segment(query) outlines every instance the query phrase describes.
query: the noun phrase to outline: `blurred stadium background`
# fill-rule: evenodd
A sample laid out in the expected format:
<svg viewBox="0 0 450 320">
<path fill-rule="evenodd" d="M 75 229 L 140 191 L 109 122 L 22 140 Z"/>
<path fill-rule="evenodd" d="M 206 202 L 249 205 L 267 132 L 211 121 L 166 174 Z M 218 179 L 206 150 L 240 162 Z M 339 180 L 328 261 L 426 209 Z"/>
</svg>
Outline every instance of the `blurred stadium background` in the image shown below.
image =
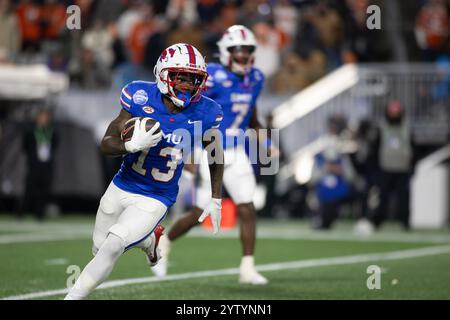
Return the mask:
<svg viewBox="0 0 450 320">
<path fill-rule="evenodd" d="M 443 0 L 138 0 L 20 1 L 0 0 L 0 257 L 0 298 L 66 287 L 67 265 L 85 265 L 90 256 L 90 236 L 99 199 L 120 164 L 120 158 L 108 158 L 100 154 L 98 146 L 109 122 L 119 111 L 119 93 L 122 86 L 135 79 L 153 80 L 152 68 L 161 51 L 171 43 L 189 42 L 205 54 L 208 62 L 217 61 L 215 44 L 225 29 L 234 24 L 244 24 L 254 31 L 258 41 L 255 64 L 266 75 L 267 83 L 258 103 L 260 119 L 263 124 L 280 130 L 280 170 L 276 176 L 258 176 L 258 189 L 254 199 L 260 220 L 256 259 L 272 281 L 267 288 L 243 288 L 229 281 L 239 258 L 237 226 L 233 204 L 226 202 L 223 235 L 213 241 L 204 241 L 209 235 L 207 227 L 196 230 L 175 246 L 170 272 L 184 274 L 172 282 L 145 283 L 151 278 L 140 278 L 134 285 L 98 291 L 93 298 L 154 299 L 197 299 L 418 298 L 449 298 L 449 265 L 450 169 L 450 1 Z M 402 107 L 411 138 L 412 162 L 405 174 L 410 197 L 397 196 L 382 210 L 388 221 L 376 234 L 357 222 L 370 219 L 384 201 L 378 178 L 383 170 L 377 160 L 385 108 L 397 104 Z M 342 159 L 351 173 L 343 177 L 349 188 L 344 197 L 336 196 L 332 221 L 324 225 L 324 211 L 318 195 L 316 167 L 318 154 Z M 28 155 L 35 121 L 44 110 L 49 111 L 54 139 L 47 166 L 36 167 Z M 121 261 L 111 278 L 124 279 L 151 276 L 140 254 L 132 252 Z M 382 265 L 386 274 L 383 286 L 392 289 L 374 293 L 366 288 L 366 267 L 373 262 Z M 192 205 L 192 184 L 181 180 L 181 194 L 167 221 L 167 226 Z M 381 29 L 369 29 L 367 8 L 373 4 L 380 8 Z M 73 12 L 66 9 L 77 4 L 81 14 L 81 29 L 69 29 L 66 22 Z M 30 188 L 30 171 L 47 176 L 46 186 Z M 214 290 L 199 293 L 191 288 L 204 282 L 214 283 Z M 404 198 L 409 202 L 409 216 L 398 212 Z M 59 297 L 57 293 L 29 296 L 33 298 Z M 194 273 L 214 269 L 218 275 L 203 274 Z M 346 255 L 350 260 L 335 260 Z M 395 220 L 403 221 L 401 229 Z"/>
</svg>

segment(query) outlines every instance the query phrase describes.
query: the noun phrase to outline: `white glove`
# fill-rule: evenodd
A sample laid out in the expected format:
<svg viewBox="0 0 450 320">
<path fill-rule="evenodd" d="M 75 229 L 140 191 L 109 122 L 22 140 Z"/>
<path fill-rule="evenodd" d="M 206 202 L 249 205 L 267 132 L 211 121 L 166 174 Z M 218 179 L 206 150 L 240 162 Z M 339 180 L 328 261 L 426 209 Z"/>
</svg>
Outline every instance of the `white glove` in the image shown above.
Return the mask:
<svg viewBox="0 0 450 320">
<path fill-rule="evenodd" d="M 162 138 L 162 130 L 158 133 L 154 134 L 155 131 L 160 127 L 160 123 L 156 122 L 154 126 L 148 131 L 144 128 L 146 127 L 146 123 L 148 119 L 142 119 L 144 120 L 137 119 L 135 122 L 133 134 L 131 140 L 124 143 L 126 151 L 130 153 L 134 153 L 142 150 L 150 148 L 158 144 L 158 143 Z"/>
<path fill-rule="evenodd" d="M 209 215 L 211 216 L 211 219 L 213 227 L 213 233 L 215 234 L 219 231 L 220 227 L 221 217 L 221 199 L 218 199 L 212 198 L 210 202 L 206 207 L 201 215 L 198 220 L 199 222 L 203 222 L 205 218 Z"/>
</svg>

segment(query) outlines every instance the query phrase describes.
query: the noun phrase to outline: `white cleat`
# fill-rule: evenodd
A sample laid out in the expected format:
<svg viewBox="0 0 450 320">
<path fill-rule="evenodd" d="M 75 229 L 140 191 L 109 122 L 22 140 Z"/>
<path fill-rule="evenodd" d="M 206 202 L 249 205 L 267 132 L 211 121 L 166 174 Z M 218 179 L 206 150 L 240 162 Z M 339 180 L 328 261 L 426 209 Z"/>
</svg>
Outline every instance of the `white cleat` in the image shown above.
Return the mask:
<svg viewBox="0 0 450 320">
<path fill-rule="evenodd" d="M 155 276 L 159 278 L 165 277 L 167 274 L 167 259 L 163 258 L 161 258 L 161 260 L 155 266 L 151 266 L 151 269 Z"/>
<path fill-rule="evenodd" d="M 240 272 L 239 283 L 244 284 L 261 285 L 265 285 L 269 283 L 268 279 L 263 276 L 255 270 L 250 270 L 252 271 L 245 271 L 247 272 L 242 271 Z"/>
<path fill-rule="evenodd" d="M 150 267 L 154 267 L 158 264 L 162 257 L 160 246 L 161 238 L 163 234 L 164 228 L 163 226 L 159 225 L 155 228 L 155 229 L 153 233 L 150 235 L 151 243 L 149 247 L 145 249 L 143 249 L 146 254 L 147 263 L 148 263 Z"/>
<path fill-rule="evenodd" d="M 168 258 L 170 251 L 170 241 L 167 237 L 166 235 L 162 235 L 159 241 L 159 245 L 158 247 L 160 251 L 162 257 L 161 258 L 156 265 L 151 266 L 151 269 L 153 273 L 154 273 L 156 277 L 164 277 L 167 275 L 168 265 Z"/>
<path fill-rule="evenodd" d="M 353 230 L 355 234 L 362 236 L 369 236 L 373 234 L 374 232 L 374 228 L 371 222 L 368 220 L 364 218 L 360 219 L 356 222 L 356 223 Z"/>
</svg>

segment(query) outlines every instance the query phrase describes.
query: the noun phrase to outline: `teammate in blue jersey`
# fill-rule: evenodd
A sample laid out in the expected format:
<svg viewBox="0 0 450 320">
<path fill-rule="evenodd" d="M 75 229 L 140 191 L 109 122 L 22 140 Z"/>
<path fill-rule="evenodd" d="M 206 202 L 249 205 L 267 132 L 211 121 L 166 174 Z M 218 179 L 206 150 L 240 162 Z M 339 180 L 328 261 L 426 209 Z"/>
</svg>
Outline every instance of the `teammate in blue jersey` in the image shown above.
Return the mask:
<svg viewBox="0 0 450 320">
<path fill-rule="evenodd" d="M 261 129 L 257 116 L 256 101 L 261 92 L 264 82 L 264 76 L 259 70 L 253 67 L 254 53 L 257 44 L 254 35 L 247 27 L 236 25 L 229 28 L 218 43 L 221 64 L 208 64 L 207 96 L 213 99 L 222 106 L 224 117 L 219 129 L 223 133 L 225 150 L 225 169 L 223 179 L 224 185 L 237 207 L 240 224 L 240 235 L 243 256 L 241 260 L 239 282 L 253 284 L 265 284 L 269 281 L 256 270 L 253 257 L 256 237 L 256 214 L 253 202 L 253 196 L 256 186 L 255 176 L 249 159 L 242 144 L 236 143 L 243 140 L 233 138 L 244 133 L 248 128 Z M 160 243 L 162 256 L 161 262 L 152 269 L 157 276 L 164 276 L 167 272 L 167 259 L 170 249 L 170 243 L 198 224 L 198 218 L 210 200 L 210 189 L 206 163 L 204 159 L 200 164 L 199 171 L 201 177 L 199 187 L 196 191 L 196 203 L 192 211 L 176 222 L 167 236 L 163 236 Z M 269 146 L 269 154 L 276 155 L 278 149 Z M 259 141 L 267 146 L 268 141 Z M 226 142 L 234 141 L 230 144 Z"/>
<path fill-rule="evenodd" d="M 178 191 L 178 182 L 183 166 L 183 159 L 198 140 L 214 156 L 209 167 L 211 178 L 211 191 L 210 200 L 198 221 L 202 221 L 210 214 L 214 227 L 214 233 L 218 232 L 220 226 L 221 206 L 221 189 L 223 170 L 223 155 L 218 128 L 223 117 L 222 110 L 216 102 L 201 95 L 207 79 L 206 65 L 204 59 L 198 50 L 189 44 L 180 43 L 171 46 L 163 51 L 154 69 L 156 83 L 140 81 L 131 82 L 122 89 L 120 100 L 122 108 L 118 117 L 111 122 L 101 143 L 101 151 L 108 155 L 118 156 L 123 155 L 123 164 L 101 199 L 96 218 L 93 240 L 93 251 L 94 257 L 87 265 L 65 298 L 71 300 L 83 299 L 108 277 L 120 255 L 125 251 L 134 247 L 141 247 L 146 254 L 150 265 L 155 265 L 160 257 L 157 246 L 163 229 L 159 224 L 164 218 L 168 209 L 175 201 Z M 134 129 L 131 139 L 125 142 L 120 137 L 126 121 L 134 121 Z M 138 117 L 150 117 L 157 121 L 150 130 L 146 130 L 146 120 Z"/>
</svg>

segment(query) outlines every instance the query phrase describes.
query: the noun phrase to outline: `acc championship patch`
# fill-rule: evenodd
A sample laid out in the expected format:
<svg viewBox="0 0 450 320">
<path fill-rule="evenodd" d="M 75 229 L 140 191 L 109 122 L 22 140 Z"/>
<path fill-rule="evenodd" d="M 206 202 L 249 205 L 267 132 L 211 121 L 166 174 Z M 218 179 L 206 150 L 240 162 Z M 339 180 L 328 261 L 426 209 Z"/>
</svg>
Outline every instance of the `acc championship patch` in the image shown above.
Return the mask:
<svg viewBox="0 0 450 320">
<path fill-rule="evenodd" d="M 147 93 L 143 90 L 138 90 L 133 96 L 132 98 L 134 103 L 139 105 L 143 105 L 148 101 L 148 97 Z"/>
</svg>

